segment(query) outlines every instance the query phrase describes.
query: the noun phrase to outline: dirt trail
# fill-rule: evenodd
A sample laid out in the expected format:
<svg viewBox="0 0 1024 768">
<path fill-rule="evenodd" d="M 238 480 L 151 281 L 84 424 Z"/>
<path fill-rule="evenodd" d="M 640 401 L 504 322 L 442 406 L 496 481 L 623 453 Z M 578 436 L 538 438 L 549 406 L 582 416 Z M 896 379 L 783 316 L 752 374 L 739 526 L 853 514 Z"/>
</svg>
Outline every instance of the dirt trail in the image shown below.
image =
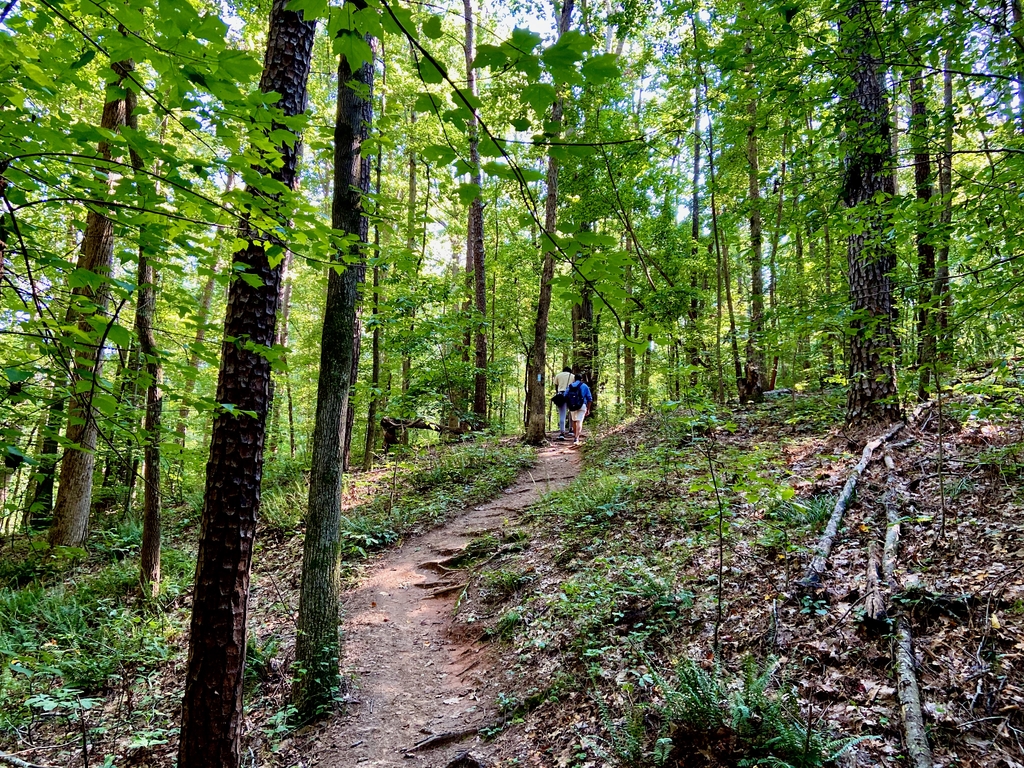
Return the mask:
<svg viewBox="0 0 1024 768">
<path fill-rule="evenodd" d="M 476 754 L 486 754 L 487 748 L 474 734 L 475 730 L 495 721 L 495 700 L 502 678 L 493 672 L 490 648 L 453 623 L 453 609 L 465 578 L 458 572 L 439 575 L 430 564 L 456 553 L 478 535 L 514 527 L 519 514 L 546 493 L 566 484 L 579 473 L 579 453 L 558 442 L 538 451 L 537 463 L 496 499 L 466 511 L 438 529 L 407 541 L 403 546 L 383 559 L 362 584 L 345 597 L 345 670 L 355 679 L 346 715 L 330 720 L 307 742 L 314 745 L 304 762 L 309 766 L 445 766 L 457 753 L 471 749 Z M 407 754 L 407 750 L 430 737 L 449 735 L 447 742 Z"/>
</svg>

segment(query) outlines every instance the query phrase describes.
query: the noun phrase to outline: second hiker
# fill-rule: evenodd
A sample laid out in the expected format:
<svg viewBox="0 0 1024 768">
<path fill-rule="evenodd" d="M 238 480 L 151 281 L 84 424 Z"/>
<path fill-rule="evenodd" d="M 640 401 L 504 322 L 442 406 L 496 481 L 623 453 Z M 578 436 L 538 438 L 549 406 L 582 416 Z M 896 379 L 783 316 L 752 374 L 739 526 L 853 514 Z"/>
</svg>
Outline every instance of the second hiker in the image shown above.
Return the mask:
<svg viewBox="0 0 1024 768">
<path fill-rule="evenodd" d="M 593 397 L 589 386 L 580 379 L 570 384 L 565 393 L 565 402 L 571 417 L 574 440 L 573 446 L 579 446 L 581 442 L 582 429 L 584 419 L 590 412 L 593 401 Z"/>
</svg>

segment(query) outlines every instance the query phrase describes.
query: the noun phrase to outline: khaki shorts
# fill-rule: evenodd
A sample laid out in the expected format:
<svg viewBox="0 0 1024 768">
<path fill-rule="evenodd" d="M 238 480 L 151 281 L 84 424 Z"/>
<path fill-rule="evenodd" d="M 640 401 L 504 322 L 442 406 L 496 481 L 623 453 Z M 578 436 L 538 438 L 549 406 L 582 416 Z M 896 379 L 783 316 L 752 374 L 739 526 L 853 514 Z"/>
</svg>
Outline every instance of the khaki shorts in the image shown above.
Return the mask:
<svg viewBox="0 0 1024 768">
<path fill-rule="evenodd" d="M 572 420 L 573 421 L 583 422 L 587 412 L 587 410 L 584 406 L 584 408 L 579 410 L 570 412 Z"/>
</svg>

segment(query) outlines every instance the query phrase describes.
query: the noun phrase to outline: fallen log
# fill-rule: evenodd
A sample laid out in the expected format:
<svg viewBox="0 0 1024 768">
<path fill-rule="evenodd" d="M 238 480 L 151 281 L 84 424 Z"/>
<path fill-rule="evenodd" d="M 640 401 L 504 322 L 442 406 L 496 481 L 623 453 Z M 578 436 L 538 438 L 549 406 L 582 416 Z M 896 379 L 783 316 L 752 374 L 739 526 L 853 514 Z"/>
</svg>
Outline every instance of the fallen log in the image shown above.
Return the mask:
<svg viewBox="0 0 1024 768">
<path fill-rule="evenodd" d="M 882 593 L 881 584 L 881 568 L 878 542 L 872 539 L 868 546 L 868 560 L 865 585 L 865 621 L 870 625 L 880 626 L 885 624 L 887 620 L 887 612 L 885 599 Z"/>
<path fill-rule="evenodd" d="M 933 760 L 925 729 L 920 692 L 916 675 L 917 665 L 909 623 L 902 615 L 896 620 L 894 643 L 894 651 L 897 681 L 897 693 L 900 705 L 906 747 L 912 768 L 933 768 Z M 898 554 L 901 520 L 899 512 L 896 470 L 891 456 L 887 453 L 884 458 L 888 472 L 886 493 L 884 498 L 888 527 L 882 561 L 883 565 L 883 578 L 892 589 Z"/>
<path fill-rule="evenodd" d="M 862 452 L 862 458 L 854 468 L 843 489 L 836 503 L 829 521 L 816 549 L 806 576 L 800 583 L 805 588 L 816 589 L 822 582 L 830 554 L 846 511 L 852 501 L 858 481 L 870 462 L 874 451 L 889 440 L 903 428 L 903 423 L 897 423 L 882 435 L 869 442 Z"/>
<path fill-rule="evenodd" d="M 459 436 L 464 435 L 472 431 L 472 426 L 467 422 L 460 422 L 457 427 L 437 425 L 420 417 L 413 419 L 401 419 L 389 417 L 380 419 L 380 424 L 383 434 L 383 447 L 386 455 L 391 447 L 401 442 L 402 436 L 410 429 L 430 430 L 449 436 Z"/>
<path fill-rule="evenodd" d="M 14 766 L 14 768 L 49 768 L 49 767 L 28 762 L 9 754 L 0 752 L 0 763 L 7 765 Z"/>
</svg>

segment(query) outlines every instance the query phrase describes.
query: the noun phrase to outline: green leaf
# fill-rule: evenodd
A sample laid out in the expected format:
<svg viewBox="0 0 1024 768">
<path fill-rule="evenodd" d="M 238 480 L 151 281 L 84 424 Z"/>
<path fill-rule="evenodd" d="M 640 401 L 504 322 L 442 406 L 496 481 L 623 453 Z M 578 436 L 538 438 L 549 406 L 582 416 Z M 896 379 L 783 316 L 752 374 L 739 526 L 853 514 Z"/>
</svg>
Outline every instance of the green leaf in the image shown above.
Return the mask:
<svg viewBox="0 0 1024 768">
<path fill-rule="evenodd" d="M 328 0 L 289 0 L 286 7 L 288 11 L 298 12 L 302 12 L 304 20 L 309 20 L 326 17 L 328 12 Z"/>
<path fill-rule="evenodd" d="M 486 44 L 477 45 L 476 56 L 473 63 L 474 68 L 480 69 L 487 68 L 494 70 L 503 67 L 508 61 L 509 57 L 500 47 Z"/>
<path fill-rule="evenodd" d="M 479 185 L 474 183 L 462 183 L 458 188 L 458 194 L 461 202 L 465 205 L 469 205 L 470 204 L 481 195 L 481 189 Z"/>
<path fill-rule="evenodd" d="M 619 77 L 618 56 L 614 54 L 608 53 L 591 57 L 582 64 L 581 72 L 588 83 L 598 85 Z"/>
<path fill-rule="evenodd" d="M 441 108 L 446 106 L 445 101 L 440 97 L 434 94 L 423 92 L 419 93 L 414 104 L 414 110 L 418 112 L 428 113 L 432 113 Z"/>
<path fill-rule="evenodd" d="M 542 39 L 539 34 L 529 29 L 516 27 L 513 31 L 507 44 L 517 51 L 523 53 L 530 53 L 541 43 Z"/>
<path fill-rule="evenodd" d="M 4 373 L 9 382 L 13 384 L 28 380 L 32 376 L 32 372 L 13 368 L 5 368 Z"/>
<path fill-rule="evenodd" d="M 543 115 L 549 107 L 553 104 L 557 97 L 557 94 L 554 87 L 547 83 L 533 83 L 522 90 L 521 98 L 532 107 L 538 115 Z"/>
<path fill-rule="evenodd" d="M 133 334 L 126 328 L 117 323 L 112 323 L 107 330 L 107 338 L 116 345 L 122 348 L 126 348 L 130 347 L 133 339 Z"/>
<path fill-rule="evenodd" d="M 511 125 L 518 131 L 529 131 L 532 127 L 532 122 L 526 118 L 516 118 L 511 120 Z"/>
<path fill-rule="evenodd" d="M 373 57 L 372 49 L 361 35 L 356 33 L 341 31 L 333 41 L 332 50 L 337 55 L 343 56 L 354 72 L 365 63 L 372 61 Z"/>
<path fill-rule="evenodd" d="M 392 3 L 384 11 L 381 17 L 383 27 L 386 32 L 397 35 L 403 35 L 407 32 L 414 33 L 415 27 L 413 22 L 411 9 Z"/>
<path fill-rule="evenodd" d="M 429 162 L 435 162 L 444 165 L 446 165 L 456 159 L 457 155 L 455 151 L 450 147 L 446 145 L 430 145 L 421 150 L 421 155 Z"/>
<path fill-rule="evenodd" d="M 427 37 L 434 40 L 441 38 L 444 34 L 442 20 L 441 16 L 433 15 L 429 15 L 424 22 L 422 26 L 423 34 Z"/>
<path fill-rule="evenodd" d="M 421 80 L 425 83 L 430 84 L 442 84 L 445 80 L 446 71 L 442 69 L 432 61 L 422 57 L 419 61 L 419 72 Z"/>
<path fill-rule="evenodd" d="M 247 51 L 225 50 L 218 55 L 218 63 L 220 70 L 230 77 L 239 82 L 246 82 L 262 72 L 262 64 Z"/>
<path fill-rule="evenodd" d="M 89 64 L 96 56 L 96 49 L 90 48 L 83 53 L 71 66 L 71 70 L 77 70 Z"/>
</svg>

